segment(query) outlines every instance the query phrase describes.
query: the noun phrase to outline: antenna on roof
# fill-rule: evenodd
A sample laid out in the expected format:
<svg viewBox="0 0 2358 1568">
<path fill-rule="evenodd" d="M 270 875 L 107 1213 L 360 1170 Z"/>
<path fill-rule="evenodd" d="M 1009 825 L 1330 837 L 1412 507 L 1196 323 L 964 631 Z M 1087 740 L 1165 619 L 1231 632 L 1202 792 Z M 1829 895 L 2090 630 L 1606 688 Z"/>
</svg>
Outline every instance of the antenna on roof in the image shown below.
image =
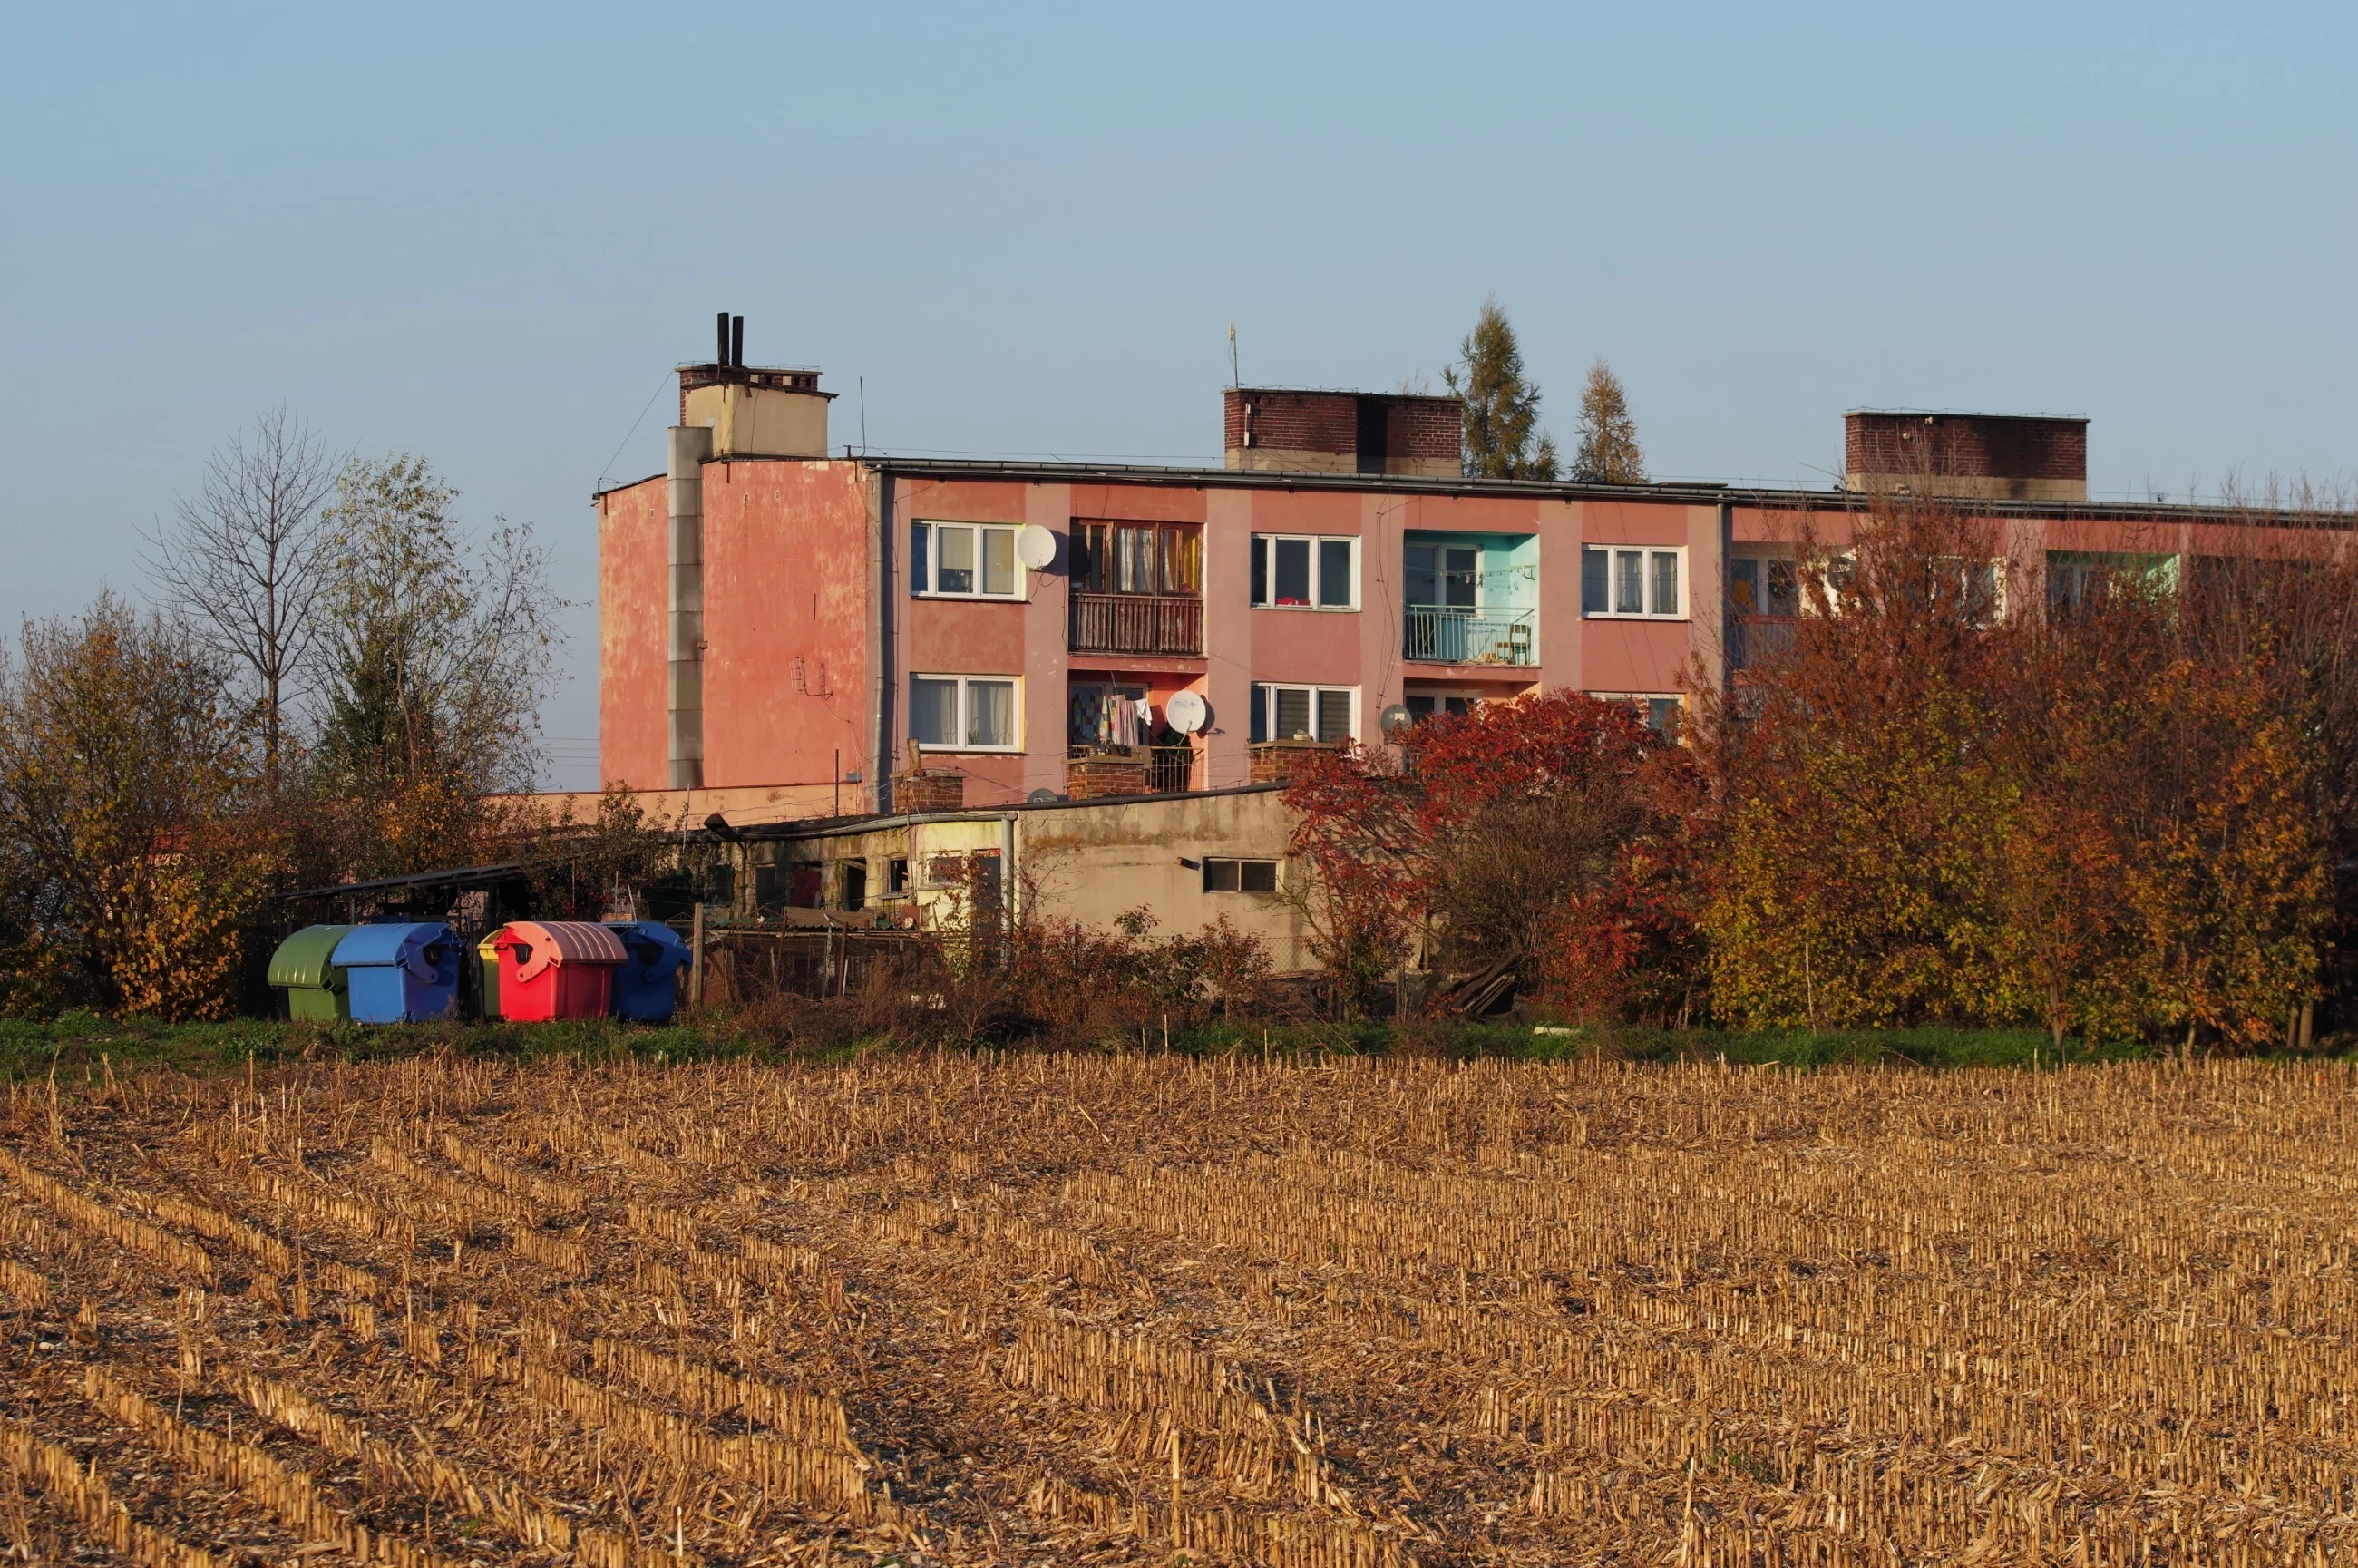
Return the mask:
<svg viewBox="0 0 2358 1568">
<path fill-rule="evenodd" d="M 1237 331 L 1235 324 L 1232 320 L 1228 326 L 1228 336 L 1231 364 L 1231 383 L 1232 388 L 1240 384 L 1238 368 L 1238 352 Z"/>
</svg>

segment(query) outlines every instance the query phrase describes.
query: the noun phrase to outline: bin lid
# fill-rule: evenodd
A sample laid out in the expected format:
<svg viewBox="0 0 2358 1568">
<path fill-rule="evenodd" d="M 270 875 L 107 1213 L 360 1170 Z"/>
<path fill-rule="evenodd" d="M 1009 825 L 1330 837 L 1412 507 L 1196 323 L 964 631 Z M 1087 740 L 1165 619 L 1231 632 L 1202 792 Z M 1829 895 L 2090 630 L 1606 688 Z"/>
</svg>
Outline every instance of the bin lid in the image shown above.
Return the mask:
<svg viewBox="0 0 2358 1568">
<path fill-rule="evenodd" d="M 492 944 L 500 948 L 521 946 L 530 949 L 518 964 L 517 979 L 529 980 L 557 963 L 624 964 L 629 957 L 619 936 L 597 922 L 514 922 L 499 932 Z"/>
<path fill-rule="evenodd" d="M 341 967 L 403 967 L 422 979 L 439 979 L 439 966 L 427 956 L 430 948 L 456 945 L 457 937 L 448 925 L 437 923 L 404 923 L 368 924 L 351 928 L 335 948 L 333 962 Z"/>
<path fill-rule="evenodd" d="M 604 923 L 621 940 L 633 960 L 650 970 L 652 979 L 669 974 L 687 962 L 689 956 L 687 943 L 666 924 L 653 921 L 611 922 Z"/>
<path fill-rule="evenodd" d="M 286 938 L 274 952 L 267 970 L 267 982 L 271 987 L 320 989 L 342 989 L 346 980 L 333 957 L 340 943 L 355 927 L 346 925 L 324 925 L 304 927 Z"/>
</svg>

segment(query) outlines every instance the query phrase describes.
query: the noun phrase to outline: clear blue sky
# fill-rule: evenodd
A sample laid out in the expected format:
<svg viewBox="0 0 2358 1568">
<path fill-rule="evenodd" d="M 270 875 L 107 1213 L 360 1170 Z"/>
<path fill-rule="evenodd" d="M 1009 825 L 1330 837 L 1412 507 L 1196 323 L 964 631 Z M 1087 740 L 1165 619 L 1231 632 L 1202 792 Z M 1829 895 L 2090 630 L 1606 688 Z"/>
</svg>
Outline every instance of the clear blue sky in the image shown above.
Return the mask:
<svg viewBox="0 0 2358 1568">
<path fill-rule="evenodd" d="M 574 632 L 571 678 L 546 706 L 562 782 L 588 785 L 596 720 L 593 481 L 659 468 L 663 403 L 624 438 L 674 362 L 707 355 L 715 309 L 747 315 L 749 360 L 823 366 L 841 439 L 858 439 L 856 378 L 865 378 L 869 442 L 891 449 L 1217 459 L 1228 322 L 1238 323 L 1247 380 L 1388 388 L 1446 363 L 1486 293 L 1509 308 L 1561 438 L 1585 367 L 1601 354 L 1623 375 L 1656 474 L 1822 484 L 1839 461 L 1839 410 L 1871 404 L 2089 414 L 2096 491 L 2213 489 L 2231 471 L 2339 477 L 2353 470 L 2356 10 L 2329 5 L 1030 6 L 11 6 L 0 19 L 0 455 L 8 470 L 0 614 L 70 611 L 106 584 L 138 592 L 137 534 L 256 411 L 285 401 L 338 446 L 425 453 L 460 488 L 469 518 L 532 520 L 557 548 Z"/>
</svg>

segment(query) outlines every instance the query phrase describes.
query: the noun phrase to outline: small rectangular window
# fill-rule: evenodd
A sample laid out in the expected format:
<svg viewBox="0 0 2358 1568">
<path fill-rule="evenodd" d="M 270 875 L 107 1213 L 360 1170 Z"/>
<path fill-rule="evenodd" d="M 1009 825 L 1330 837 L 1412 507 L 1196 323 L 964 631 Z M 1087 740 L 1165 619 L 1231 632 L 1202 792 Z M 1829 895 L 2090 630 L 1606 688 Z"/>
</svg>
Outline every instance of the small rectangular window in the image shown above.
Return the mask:
<svg viewBox="0 0 2358 1568">
<path fill-rule="evenodd" d="M 1608 582 L 1609 558 L 1606 550 L 1585 546 L 1582 553 L 1582 609 L 1584 614 L 1601 615 L 1609 611 Z"/>
<path fill-rule="evenodd" d="M 1014 555 L 1015 526 L 925 522 L 912 524 L 910 572 L 911 593 L 923 596 L 1020 598 L 1021 572 Z M 1076 568 L 1081 567 L 1076 546 Z"/>
<path fill-rule="evenodd" d="M 900 894 L 908 891 L 909 861 L 906 857 L 894 857 L 888 860 L 887 866 L 886 891 L 888 894 Z"/>
<path fill-rule="evenodd" d="M 1322 537 L 1255 535 L 1250 539 L 1251 601 L 1255 606 L 1344 610 L 1357 609 L 1357 540 L 1348 536 Z"/>
<path fill-rule="evenodd" d="M 982 529 L 982 593 L 988 596 L 1011 597 L 1015 592 L 1015 561 L 1013 550 L 1014 534 L 1009 529 Z"/>
<path fill-rule="evenodd" d="M 1683 582 L 1684 550 L 1584 546 L 1582 554 L 1582 614 L 1684 619 Z M 1729 590 L 1732 602 L 1747 595 L 1740 564 L 1733 567 Z"/>
<path fill-rule="evenodd" d="M 969 527 L 944 525 L 935 529 L 939 544 L 937 581 L 939 591 L 945 594 L 972 594 L 975 590 L 975 530 Z"/>
<path fill-rule="evenodd" d="M 1345 539 L 1323 539 L 1318 546 L 1319 574 L 1318 586 L 1318 602 L 1325 606 L 1343 605 L 1351 602 L 1351 542 Z"/>
<path fill-rule="evenodd" d="M 1018 744 L 1017 682 L 1011 677 L 979 677 L 940 676 L 912 676 L 910 685 L 910 736 L 923 745 L 948 749 L 1015 750 Z"/>
<path fill-rule="evenodd" d="M 1203 889 L 1206 892 L 1246 892 L 1272 893 L 1277 891 L 1277 861 L 1265 860 L 1207 859 L 1202 862 Z"/>
<path fill-rule="evenodd" d="M 1642 615 L 1645 611 L 1642 552 L 1615 551 L 1615 609 L 1617 613 Z"/>
<path fill-rule="evenodd" d="M 1274 687 L 1275 708 L 1275 733 L 1278 740 L 1316 739 L 1312 725 L 1312 693 L 1308 688 Z"/>
<path fill-rule="evenodd" d="M 1282 606 L 1307 606 L 1311 604 L 1310 551 L 1311 540 L 1281 537 L 1272 542 L 1276 604 Z"/>
<path fill-rule="evenodd" d="M 918 676 L 911 680 L 910 735 L 924 745 L 950 746 L 957 744 L 958 727 L 957 717 L 958 685 L 957 680 Z"/>
<path fill-rule="evenodd" d="M 1001 748 L 1013 745 L 1014 727 L 1013 700 L 1014 684 L 1011 680 L 974 680 L 967 683 L 968 710 L 966 743 L 970 746 Z"/>
<path fill-rule="evenodd" d="M 1333 744 L 1354 737 L 1358 694 L 1357 688 L 1256 684 L 1254 687 L 1250 740 L 1255 742 L 1306 740 Z"/>
</svg>

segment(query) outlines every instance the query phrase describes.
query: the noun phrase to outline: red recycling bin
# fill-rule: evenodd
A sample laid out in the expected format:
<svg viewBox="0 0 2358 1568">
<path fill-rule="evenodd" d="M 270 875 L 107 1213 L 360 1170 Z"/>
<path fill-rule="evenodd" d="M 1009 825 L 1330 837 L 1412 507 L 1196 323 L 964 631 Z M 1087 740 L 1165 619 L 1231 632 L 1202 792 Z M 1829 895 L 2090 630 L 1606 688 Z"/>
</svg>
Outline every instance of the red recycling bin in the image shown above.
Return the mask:
<svg viewBox="0 0 2358 1568">
<path fill-rule="evenodd" d="M 611 986 L 616 967 L 628 962 L 628 953 L 617 935 L 595 922 L 514 922 L 496 933 L 487 945 L 497 954 L 499 1012 L 504 1020 L 526 1022 L 601 1017 L 611 1011 Z"/>
</svg>

